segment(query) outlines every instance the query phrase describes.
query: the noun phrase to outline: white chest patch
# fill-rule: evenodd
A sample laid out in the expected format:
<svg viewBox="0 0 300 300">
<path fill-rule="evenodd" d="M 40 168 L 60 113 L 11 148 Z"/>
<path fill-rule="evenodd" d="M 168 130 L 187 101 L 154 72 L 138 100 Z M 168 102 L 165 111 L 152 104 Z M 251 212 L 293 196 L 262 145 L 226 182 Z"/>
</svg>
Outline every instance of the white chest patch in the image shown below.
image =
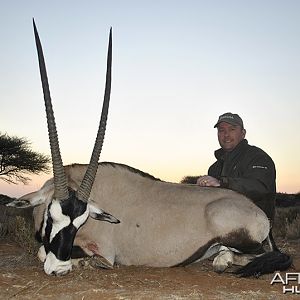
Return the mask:
<svg viewBox="0 0 300 300">
<path fill-rule="evenodd" d="M 53 199 L 51 207 L 49 211 L 51 216 L 53 220 L 52 228 L 50 236 L 50 243 L 51 243 L 53 239 L 59 231 L 68 226 L 71 222 L 70 217 L 62 213 L 62 209 L 59 202 L 60 201 L 54 200 Z"/>
</svg>

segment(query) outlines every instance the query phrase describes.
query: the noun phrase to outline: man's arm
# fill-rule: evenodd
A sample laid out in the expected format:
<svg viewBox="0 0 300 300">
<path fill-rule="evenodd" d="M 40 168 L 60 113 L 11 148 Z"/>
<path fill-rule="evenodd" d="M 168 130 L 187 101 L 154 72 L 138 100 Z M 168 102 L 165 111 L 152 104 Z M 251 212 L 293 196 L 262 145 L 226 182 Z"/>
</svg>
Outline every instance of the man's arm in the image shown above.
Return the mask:
<svg viewBox="0 0 300 300">
<path fill-rule="evenodd" d="M 220 187 L 231 189 L 247 195 L 256 194 L 267 194 L 271 192 L 275 192 L 275 183 L 276 173 L 275 166 L 272 160 L 268 157 L 261 155 L 254 158 L 246 167 L 241 177 L 237 177 L 225 176 L 220 178 Z"/>
<path fill-rule="evenodd" d="M 275 166 L 272 160 L 269 156 L 260 154 L 253 158 L 247 165 L 248 166 L 243 166 L 244 171 L 243 171 L 241 176 L 238 177 L 234 176 L 227 176 L 219 177 L 218 174 L 220 173 L 219 166 L 215 164 L 211 166 L 208 172 L 209 175 L 201 176 L 197 179 L 197 184 L 201 186 L 206 186 L 221 187 L 231 189 L 247 195 L 252 194 L 264 194 L 276 191 L 275 190 L 275 179 L 276 175 Z"/>
</svg>

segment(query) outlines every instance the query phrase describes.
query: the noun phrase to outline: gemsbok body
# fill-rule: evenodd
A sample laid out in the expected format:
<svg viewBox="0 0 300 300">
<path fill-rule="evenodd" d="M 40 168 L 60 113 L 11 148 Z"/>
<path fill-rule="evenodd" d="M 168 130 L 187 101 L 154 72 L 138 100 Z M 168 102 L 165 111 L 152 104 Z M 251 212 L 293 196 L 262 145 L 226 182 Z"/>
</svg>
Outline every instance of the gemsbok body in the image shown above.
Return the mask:
<svg viewBox="0 0 300 300">
<path fill-rule="evenodd" d="M 76 256 L 75 249 L 80 249 L 87 255 L 101 258 L 109 268 L 116 263 L 124 265 L 142 265 L 160 267 L 182 266 L 205 259 L 214 255 L 213 266 L 216 271 L 222 272 L 233 264 L 244 266 L 237 273 L 244 277 L 288 269 L 292 262 L 291 257 L 278 250 L 272 238 L 270 222 L 264 212 L 244 196 L 231 190 L 165 182 L 134 168 L 121 164 L 109 162 L 98 163 L 104 137 L 109 103 L 111 82 L 112 42 L 112 32 L 110 32 L 104 100 L 99 128 L 91 159 L 88 165 L 75 164 L 63 167 L 59 147 L 42 49 L 35 24 L 34 29 L 46 109 L 54 177 L 46 182 L 40 190 L 26 195 L 8 205 L 16 207 L 35 206 L 34 213 L 35 228 L 41 238 L 42 244 L 38 256 L 44 263 L 45 273 L 60 275 L 65 274 L 72 269 L 72 257 Z M 271 247 L 268 253 L 265 249 L 267 241 Z"/>
</svg>

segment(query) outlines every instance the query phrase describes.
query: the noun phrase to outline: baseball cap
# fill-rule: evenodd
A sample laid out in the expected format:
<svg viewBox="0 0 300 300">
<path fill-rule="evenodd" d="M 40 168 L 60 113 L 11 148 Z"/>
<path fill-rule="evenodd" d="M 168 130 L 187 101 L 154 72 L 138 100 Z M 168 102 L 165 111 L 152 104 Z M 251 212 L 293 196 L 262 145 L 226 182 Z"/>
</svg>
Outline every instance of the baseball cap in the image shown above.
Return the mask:
<svg viewBox="0 0 300 300">
<path fill-rule="evenodd" d="M 241 118 L 238 114 L 234 114 L 230 112 L 228 112 L 219 116 L 219 118 L 217 122 L 214 127 L 214 128 L 218 126 L 220 124 L 218 123 L 224 122 L 228 123 L 232 125 L 238 125 L 244 128 L 243 124 L 243 120 Z"/>
</svg>

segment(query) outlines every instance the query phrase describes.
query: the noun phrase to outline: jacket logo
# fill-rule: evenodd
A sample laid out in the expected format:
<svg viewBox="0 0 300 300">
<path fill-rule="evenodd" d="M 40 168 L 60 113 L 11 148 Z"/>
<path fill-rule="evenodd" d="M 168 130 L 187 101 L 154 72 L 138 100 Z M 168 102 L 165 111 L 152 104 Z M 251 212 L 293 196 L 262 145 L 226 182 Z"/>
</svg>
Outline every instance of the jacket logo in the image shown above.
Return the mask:
<svg viewBox="0 0 300 300">
<path fill-rule="evenodd" d="M 263 166 L 255 165 L 251 167 L 254 169 L 268 169 L 268 167 L 267 166 Z"/>
</svg>

